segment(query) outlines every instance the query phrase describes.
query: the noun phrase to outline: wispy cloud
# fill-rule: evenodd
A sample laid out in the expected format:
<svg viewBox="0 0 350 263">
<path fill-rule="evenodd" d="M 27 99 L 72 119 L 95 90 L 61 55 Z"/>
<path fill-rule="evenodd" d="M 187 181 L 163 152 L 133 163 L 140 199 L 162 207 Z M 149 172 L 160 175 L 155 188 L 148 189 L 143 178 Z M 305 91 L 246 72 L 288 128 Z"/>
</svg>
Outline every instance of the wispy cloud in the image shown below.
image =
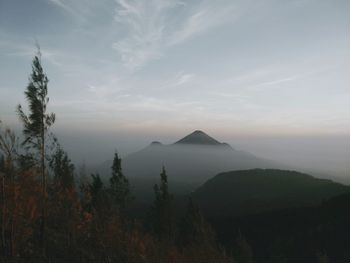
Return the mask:
<svg viewBox="0 0 350 263">
<path fill-rule="evenodd" d="M 73 9 L 73 8 L 68 5 L 68 4 L 61 0 L 47 0 L 51 3 L 57 6 L 74 15 L 76 15 L 76 13 Z"/>
<path fill-rule="evenodd" d="M 325 66 L 321 66 L 312 70 L 307 71 L 305 70 L 304 69 L 303 73 L 301 69 L 297 70 L 294 71 L 297 72 L 292 75 L 290 74 L 292 70 L 290 70 L 289 74 L 286 73 L 287 71 L 284 73 L 284 76 L 276 78 L 271 79 L 272 76 L 270 76 L 270 80 L 262 81 L 259 83 L 248 88 L 255 90 L 258 90 L 264 88 L 269 87 L 273 88 L 280 87 L 280 84 L 291 82 L 299 80 L 310 77 L 314 75 L 318 75 L 323 73 L 327 73 L 330 70 L 334 69 L 338 67 L 337 65 Z M 279 74 L 283 74 L 283 73 L 276 71 L 277 75 Z"/>
<path fill-rule="evenodd" d="M 158 59 L 164 56 L 167 50 L 173 46 L 181 44 L 195 37 L 205 33 L 218 26 L 232 20 L 236 14 L 235 9 L 237 3 L 224 0 L 220 0 L 219 3 L 206 0 L 193 1 L 175 0 L 108 0 L 104 1 L 84 0 L 45 0 L 68 13 L 80 23 L 90 23 L 95 13 L 101 10 L 105 16 L 109 16 L 110 3 L 113 3 L 115 7 L 114 14 L 114 24 L 110 25 L 111 29 L 110 36 L 117 35 L 117 39 L 112 40 L 111 46 L 119 55 L 123 66 L 131 71 L 138 69 L 150 62 Z"/>
<path fill-rule="evenodd" d="M 105 11 L 109 9 L 108 5 L 114 2 L 111 0 L 105 0 L 101 1 L 91 0 L 45 0 L 49 3 L 57 7 L 65 12 L 69 14 L 80 24 L 85 24 L 90 22 L 91 17 L 100 15 L 98 11 L 102 9 Z"/>
<path fill-rule="evenodd" d="M 294 75 L 292 76 L 286 77 L 269 81 L 263 82 L 256 85 L 251 88 L 256 89 L 269 86 L 274 86 L 279 84 L 288 82 L 296 80 L 303 77 L 305 75 Z"/>
<path fill-rule="evenodd" d="M 113 47 L 120 55 L 123 63 L 127 68 L 134 70 L 151 60 L 158 58 L 162 55 L 162 51 L 164 43 L 165 33 L 165 29 L 167 14 L 170 10 L 181 4 L 179 1 L 162 1 L 164 0 L 148 1 L 144 0 L 138 1 L 115 0 L 117 5 L 115 12 L 115 18 L 116 22 L 126 27 L 127 33 L 124 39 L 114 42 Z"/>
<path fill-rule="evenodd" d="M 194 78 L 194 74 L 188 74 L 182 73 L 184 74 L 181 74 L 177 82 L 176 83 L 177 87 L 179 85 L 182 85 L 189 82 L 190 81 Z"/>
<path fill-rule="evenodd" d="M 238 15 L 235 11 L 235 5 L 231 3 L 231 5 L 227 5 L 224 7 L 219 6 L 221 5 L 212 6 L 206 2 L 202 2 L 198 7 L 194 8 L 191 15 L 189 15 L 179 29 L 174 32 L 169 41 L 168 45 L 173 45 L 180 44 L 192 38 L 218 26 L 226 22 L 230 19 L 231 21 Z"/>
<path fill-rule="evenodd" d="M 167 89 L 176 87 L 184 85 L 194 80 L 195 76 L 195 74 L 182 72 L 177 73 L 177 74 L 166 81 L 164 82 L 166 83 L 161 84 L 159 89 Z"/>
<path fill-rule="evenodd" d="M 122 0 L 116 0 L 115 21 L 125 26 L 127 33 L 123 38 L 113 43 L 113 47 L 120 55 L 124 66 L 132 70 L 141 67 L 150 61 L 158 59 L 163 56 L 165 51 L 172 46 L 180 44 L 226 21 L 229 16 L 232 15 L 233 5 L 225 6 L 224 8 L 219 5 L 211 6 L 207 2 L 203 1 L 196 5 L 180 1 L 156 0 L 151 1 L 147 0 L 130 1 Z M 174 18 L 174 13 L 179 14 Z"/>
</svg>

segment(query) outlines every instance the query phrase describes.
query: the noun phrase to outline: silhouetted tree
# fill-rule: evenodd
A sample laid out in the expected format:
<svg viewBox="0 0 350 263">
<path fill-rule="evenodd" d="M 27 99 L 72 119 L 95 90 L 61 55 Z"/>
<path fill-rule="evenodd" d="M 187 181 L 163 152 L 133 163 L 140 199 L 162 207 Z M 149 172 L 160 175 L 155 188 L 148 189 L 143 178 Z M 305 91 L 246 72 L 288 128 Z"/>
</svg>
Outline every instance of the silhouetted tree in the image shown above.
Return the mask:
<svg viewBox="0 0 350 263">
<path fill-rule="evenodd" d="M 1 162 L 1 166 L 4 168 L 2 169 L 7 171 L 13 169 L 14 169 L 14 160 L 17 155 L 17 147 L 18 139 L 15 134 L 10 128 L 6 128 L 5 130 L 2 130 L 0 126 L 0 153 L 2 161 Z"/>
<path fill-rule="evenodd" d="M 189 197 L 189 201 L 186 213 L 182 223 L 182 230 L 185 244 L 188 243 L 200 243 L 215 244 L 215 234 L 212 228 L 202 215 L 198 206 L 194 204 L 193 199 Z"/>
<path fill-rule="evenodd" d="M 5 160 L 3 155 L 1 153 L 0 156 L 0 172 L 4 172 L 5 166 Z"/>
<path fill-rule="evenodd" d="M 49 163 L 51 168 L 53 172 L 53 175 L 54 183 L 65 190 L 74 188 L 74 166 L 71 162 L 71 161 L 68 157 L 67 153 L 60 147 L 58 147 L 52 157 Z"/>
<path fill-rule="evenodd" d="M 220 262 L 235 262 L 232 257 L 228 255 L 222 247 L 220 247 L 216 239 L 215 233 L 211 226 L 205 219 L 202 215 L 198 206 L 194 204 L 192 198 L 189 198 L 189 201 L 186 213 L 183 219 L 181 226 L 181 239 L 182 250 L 184 254 L 187 258 L 192 258 L 192 262 L 201 262 L 205 263 Z"/>
<path fill-rule="evenodd" d="M 330 261 L 328 255 L 324 252 L 317 252 L 316 254 L 317 262 L 320 263 L 330 263 Z"/>
<path fill-rule="evenodd" d="M 111 168 L 112 170 L 112 175 L 110 179 L 110 191 L 112 204 L 112 208 L 116 209 L 117 210 L 125 210 L 126 207 L 131 198 L 130 195 L 130 188 L 128 179 L 125 176 L 122 171 L 121 160 L 121 158 L 119 158 L 117 151 L 114 156 L 113 164 Z"/>
<path fill-rule="evenodd" d="M 236 258 L 238 262 L 243 263 L 252 263 L 254 262 L 253 257 L 253 252 L 251 247 L 248 242 L 244 236 L 241 232 L 242 231 L 238 231 L 238 235 L 236 239 L 236 243 L 237 253 Z"/>
<path fill-rule="evenodd" d="M 78 168 L 78 184 L 80 188 L 82 188 L 88 184 L 88 178 L 86 165 L 85 160 L 84 160 Z"/>
<path fill-rule="evenodd" d="M 18 139 L 15 134 L 11 129 L 7 128 L 3 131 L 0 126 L 0 144 L 1 166 L 2 175 L 1 181 L 2 203 L 2 243 L 3 255 L 6 256 L 6 250 L 9 250 L 11 257 L 15 254 L 14 227 L 14 210 L 16 205 L 15 200 L 15 159 L 17 155 L 17 145 Z M 8 242 L 6 242 L 5 232 L 6 228 L 6 224 L 7 220 L 10 227 Z M 6 217 L 8 211 L 8 220 Z"/>
<path fill-rule="evenodd" d="M 40 241 L 43 252 L 45 255 L 45 238 L 46 216 L 47 190 L 46 155 L 47 137 L 49 128 L 52 126 L 55 121 L 55 114 L 51 113 L 47 115 L 47 106 L 49 102 L 47 85 L 49 81 L 41 65 L 41 56 L 40 49 L 38 46 L 38 50 L 32 62 L 32 72 L 29 79 L 29 83 L 25 92 L 25 95 L 29 105 L 29 115 L 25 114 L 21 105 L 18 105 L 17 110 L 19 116 L 24 126 L 23 133 L 25 138 L 23 144 L 26 147 L 35 151 L 38 156 L 38 165 L 40 168 L 42 191 L 41 203 L 42 210 L 42 214 L 40 228 Z"/>
<path fill-rule="evenodd" d="M 168 181 L 165 168 L 163 166 L 160 176 L 160 185 L 156 184 L 154 187 L 155 200 L 152 208 L 153 230 L 159 237 L 170 241 L 174 240 L 175 236 L 175 223 L 173 207 L 173 196 L 169 192 Z"/>
<path fill-rule="evenodd" d="M 88 189 L 90 197 L 90 202 L 89 207 L 91 212 L 98 216 L 101 220 L 105 220 L 109 217 L 110 209 L 110 200 L 107 189 L 105 187 L 101 179 L 100 175 L 97 173 L 95 174 L 91 174 L 91 176 L 92 180 L 90 184 L 89 182 Z"/>
<path fill-rule="evenodd" d="M 80 206 L 75 186 L 74 175 L 74 166 L 65 151 L 60 147 L 58 147 L 52 157 L 49 163 L 51 169 L 53 173 L 53 182 L 50 186 L 49 196 L 50 206 L 51 208 L 48 214 L 48 230 L 50 234 L 47 239 L 50 245 L 48 249 L 53 248 L 56 252 L 59 249 L 67 251 L 74 250 L 76 243 L 76 229 L 79 222 Z M 55 252 L 49 250 L 49 255 Z"/>
</svg>

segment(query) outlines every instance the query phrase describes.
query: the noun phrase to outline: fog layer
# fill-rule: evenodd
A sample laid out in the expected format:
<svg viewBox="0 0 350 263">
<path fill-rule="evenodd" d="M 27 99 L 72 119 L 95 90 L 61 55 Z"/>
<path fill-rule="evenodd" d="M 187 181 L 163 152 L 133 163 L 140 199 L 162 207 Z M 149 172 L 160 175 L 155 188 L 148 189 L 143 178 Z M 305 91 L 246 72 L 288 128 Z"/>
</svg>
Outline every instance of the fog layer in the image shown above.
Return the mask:
<svg viewBox="0 0 350 263">
<path fill-rule="evenodd" d="M 316 176 L 329 178 L 344 182 L 350 182 L 350 136 L 320 136 L 316 137 L 306 136 L 271 136 L 267 137 L 234 135 L 230 136 L 226 134 L 223 136 L 212 134 L 220 141 L 224 141 L 228 143 L 236 150 L 241 150 L 247 152 L 261 158 L 272 160 L 285 165 L 293 169 L 310 173 Z M 73 161 L 79 166 L 83 161 L 89 166 L 95 167 L 104 162 L 112 159 L 114 151 L 117 150 L 124 158 L 130 154 L 138 151 L 146 147 L 153 141 L 160 141 L 164 144 L 170 144 L 181 138 L 184 134 L 168 136 L 160 133 L 152 135 L 148 134 L 102 133 L 93 133 L 80 131 L 76 132 L 59 132 L 59 137 L 61 142 L 70 155 Z"/>
</svg>

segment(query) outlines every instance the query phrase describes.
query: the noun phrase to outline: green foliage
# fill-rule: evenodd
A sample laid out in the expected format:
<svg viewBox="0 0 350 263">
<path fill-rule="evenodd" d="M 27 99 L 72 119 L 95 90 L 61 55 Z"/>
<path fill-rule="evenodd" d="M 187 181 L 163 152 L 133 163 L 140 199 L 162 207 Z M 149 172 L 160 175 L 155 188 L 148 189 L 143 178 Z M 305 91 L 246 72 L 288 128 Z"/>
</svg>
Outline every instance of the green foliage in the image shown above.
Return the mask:
<svg viewBox="0 0 350 263">
<path fill-rule="evenodd" d="M 164 166 L 160 175 L 160 186 L 157 185 L 157 183 L 154 187 L 155 199 L 155 206 L 161 207 L 164 206 L 168 206 L 172 201 L 173 197 L 169 192 L 168 181 L 165 168 Z"/>
<path fill-rule="evenodd" d="M 170 240 L 174 240 L 176 232 L 174 219 L 173 200 L 173 196 L 169 193 L 168 182 L 166 172 L 164 166 L 160 175 L 160 185 L 156 184 L 154 187 L 154 191 L 155 197 L 154 203 L 152 207 L 152 223 L 154 232 L 161 238 L 165 238 Z"/>
<path fill-rule="evenodd" d="M 0 172 L 4 172 L 5 168 L 5 160 L 3 155 L 1 153 L 0 158 Z"/>
<path fill-rule="evenodd" d="M 251 247 L 246 239 L 240 231 L 239 231 L 238 235 L 236 239 L 236 243 L 235 250 L 236 252 L 235 257 L 239 263 L 252 263 L 254 262 L 253 257 L 253 252 Z"/>
<path fill-rule="evenodd" d="M 221 173 L 209 180 L 195 191 L 193 195 L 194 200 L 201 206 L 204 215 L 221 217 L 228 216 L 233 217 L 290 207 L 308 206 L 321 203 L 325 199 L 350 191 L 350 187 L 328 180 L 315 178 L 309 175 L 293 171 L 278 170 L 270 169 L 255 169 L 251 170 L 235 171 Z"/>
<path fill-rule="evenodd" d="M 47 86 L 49 81 L 46 75 L 43 70 L 41 63 L 41 55 L 39 49 L 37 54 L 34 58 L 32 62 L 32 72 L 29 79 L 29 83 L 25 92 L 25 95 L 29 105 L 29 109 L 30 113 L 28 115 L 24 113 L 21 105 L 18 104 L 17 111 L 22 122 L 24 126 L 23 133 L 25 137 L 24 144 L 28 146 L 39 150 L 42 149 L 44 143 L 43 138 L 47 132 L 49 128 L 55 121 L 55 114 L 53 113 L 47 114 L 46 112 L 49 99 L 47 96 L 48 92 Z"/>
<path fill-rule="evenodd" d="M 316 253 L 317 263 L 330 263 L 330 261 L 326 253 L 322 252 L 318 252 Z"/>
<path fill-rule="evenodd" d="M 29 108 L 29 114 L 25 114 L 21 105 L 18 105 L 17 112 L 23 125 L 23 131 L 24 139 L 23 144 L 33 157 L 36 157 L 36 163 L 39 168 L 40 166 L 41 184 L 41 207 L 40 238 L 41 247 L 43 256 L 45 256 L 46 250 L 46 229 L 47 221 L 46 223 L 47 215 L 47 172 L 46 174 L 47 147 L 48 131 L 55 121 L 55 114 L 53 113 L 47 114 L 47 106 L 49 102 L 47 85 L 48 83 L 48 79 L 42 68 L 41 61 L 41 55 L 39 45 L 38 47 L 38 51 L 32 62 L 32 72 L 29 78 L 29 83 L 27 86 L 25 93 Z"/>
<path fill-rule="evenodd" d="M 92 179 L 90 183 L 88 183 L 87 188 L 89 199 L 87 203 L 87 211 L 94 214 L 98 217 L 101 222 L 104 222 L 110 219 L 111 213 L 111 200 L 110 196 L 109 191 L 104 185 L 102 180 L 99 174 L 97 173 L 95 174 L 91 174 L 91 179 Z"/>
<path fill-rule="evenodd" d="M 54 182 L 58 185 L 64 189 L 70 189 L 74 187 L 74 166 L 68 156 L 66 152 L 60 147 L 58 147 L 56 151 L 52 157 L 50 161 L 50 166 L 53 172 L 54 178 Z"/>
<path fill-rule="evenodd" d="M 116 152 L 114 157 L 113 164 L 111 168 L 112 170 L 112 175 L 110 179 L 110 191 L 112 206 L 112 208 L 119 211 L 120 210 L 125 210 L 126 207 L 128 203 L 131 199 L 130 192 L 130 188 L 128 179 L 125 177 L 122 171 L 121 161 L 121 157 L 120 159 L 117 152 Z"/>
<path fill-rule="evenodd" d="M 193 199 L 189 197 L 189 201 L 186 213 L 182 223 L 182 233 L 185 244 L 192 243 L 202 243 L 215 244 L 216 240 L 214 232 L 209 223 L 205 219 L 202 215 L 198 206 L 194 204 Z"/>
<path fill-rule="evenodd" d="M 190 255 L 194 256 L 193 258 L 193 262 L 201 262 L 205 263 L 218 262 L 228 262 L 232 263 L 235 262 L 232 257 L 227 254 L 225 250 L 219 244 L 216 239 L 215 233 L 209 224 L 202 215 L 198 206 L 194 204 L 194 203 L 191 197 L 189 201 L 186 213 L 182 221 L 180 234 L 180 243 L 182 247 L 183 253 L 188 256 Z"/>
<path fill-rule="evenodd" d="M 18 139 L 13 131 L 9 128 L 2 129 L 2 127 L 0 126 L 0 154 L 2 159 L 4 169 L 12 169 L 14 165 L 13 164 L 14 159 L 16 158 L 18 154 L 17 150 L 18 146 L 17 143 Z M 0 120 L 0 124 L 1 125 L 1 121 Z"/>
<path fill-rule="evenodd" d="M 81 188 L 87 185 L 88 183 L 88 175 L 87 173 L 85 161 L 78 167 L 78 184 L 80 188 Z"/>
<path fill-rule="evenodd" d="M 99 210 L 100 207 L 105 205 L 103 201 L 104 201 L 104 187 L 103 183 L 99 174 L 91 174 L 92 181 L 89 185 L 89 191 L 91 195 L 91 207 L 97 210 Z"/>
<path fill-rule="evenodd" d="M 24 153 L 26 154 L 19 154 L 17 159 L 19 167 L 20 170 L 24 171 L 28 170 L 32 168 L 36 165 L 37 165 L 37 161 L 33 154 L 28 152 Z"/>
<path fill-rule="evenodd" d="M 71 162 L 66 152 L 60 147 L 58 147 L 52 157 L 49 163 L 53 174 L 53 179 L 52 184 L 49 185 L 49 207 L 48 234 L 48 254 L 53 255 L 58 254 L 62 251 L 68 251 L 64 253 L 69 253 L 77 247 L 76 242 L 76 238 L 77 226 L 80 220 L 80 206 L 74 180 L 74 166 Z"/>
</svg>

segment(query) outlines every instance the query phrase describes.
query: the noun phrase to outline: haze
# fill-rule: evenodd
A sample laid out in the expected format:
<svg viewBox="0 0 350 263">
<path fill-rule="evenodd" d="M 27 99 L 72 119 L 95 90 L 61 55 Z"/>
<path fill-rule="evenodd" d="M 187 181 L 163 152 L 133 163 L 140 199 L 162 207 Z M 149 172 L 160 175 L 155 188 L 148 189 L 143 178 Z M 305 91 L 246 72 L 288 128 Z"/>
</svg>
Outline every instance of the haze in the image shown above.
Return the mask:
<svg viewBox="0 0 350 263">
<path fill-rule="evenodd" d="M 27 84 L 31 60 L 35 52 L 35 41 L 40 42 L 44 67 L 49 78 L 50 111 L 54 111 L 58 117 L 54 130 L 76 163 L 84 161 L 96 164 L 112 158 L 116 147 L 124 156 L 146 146 L 155 139 L 170 144 L 194 130 L 200 129 L 236 148 L 251 152 L 256 155 L 329 176 L 349 176 L 350 140 L 350 33 L 350 2 L 345 0 L 320 0 L 262 1 L 244 0 L 194 1 L 140 0 L 136 1 L 114 0 L 97 1 L 89 0 L 0 0 L 0 119 L 12 127 L 19 129 L 14 107 L 19 103 L 25 104 L 23 92 Z"/>
</svg>

